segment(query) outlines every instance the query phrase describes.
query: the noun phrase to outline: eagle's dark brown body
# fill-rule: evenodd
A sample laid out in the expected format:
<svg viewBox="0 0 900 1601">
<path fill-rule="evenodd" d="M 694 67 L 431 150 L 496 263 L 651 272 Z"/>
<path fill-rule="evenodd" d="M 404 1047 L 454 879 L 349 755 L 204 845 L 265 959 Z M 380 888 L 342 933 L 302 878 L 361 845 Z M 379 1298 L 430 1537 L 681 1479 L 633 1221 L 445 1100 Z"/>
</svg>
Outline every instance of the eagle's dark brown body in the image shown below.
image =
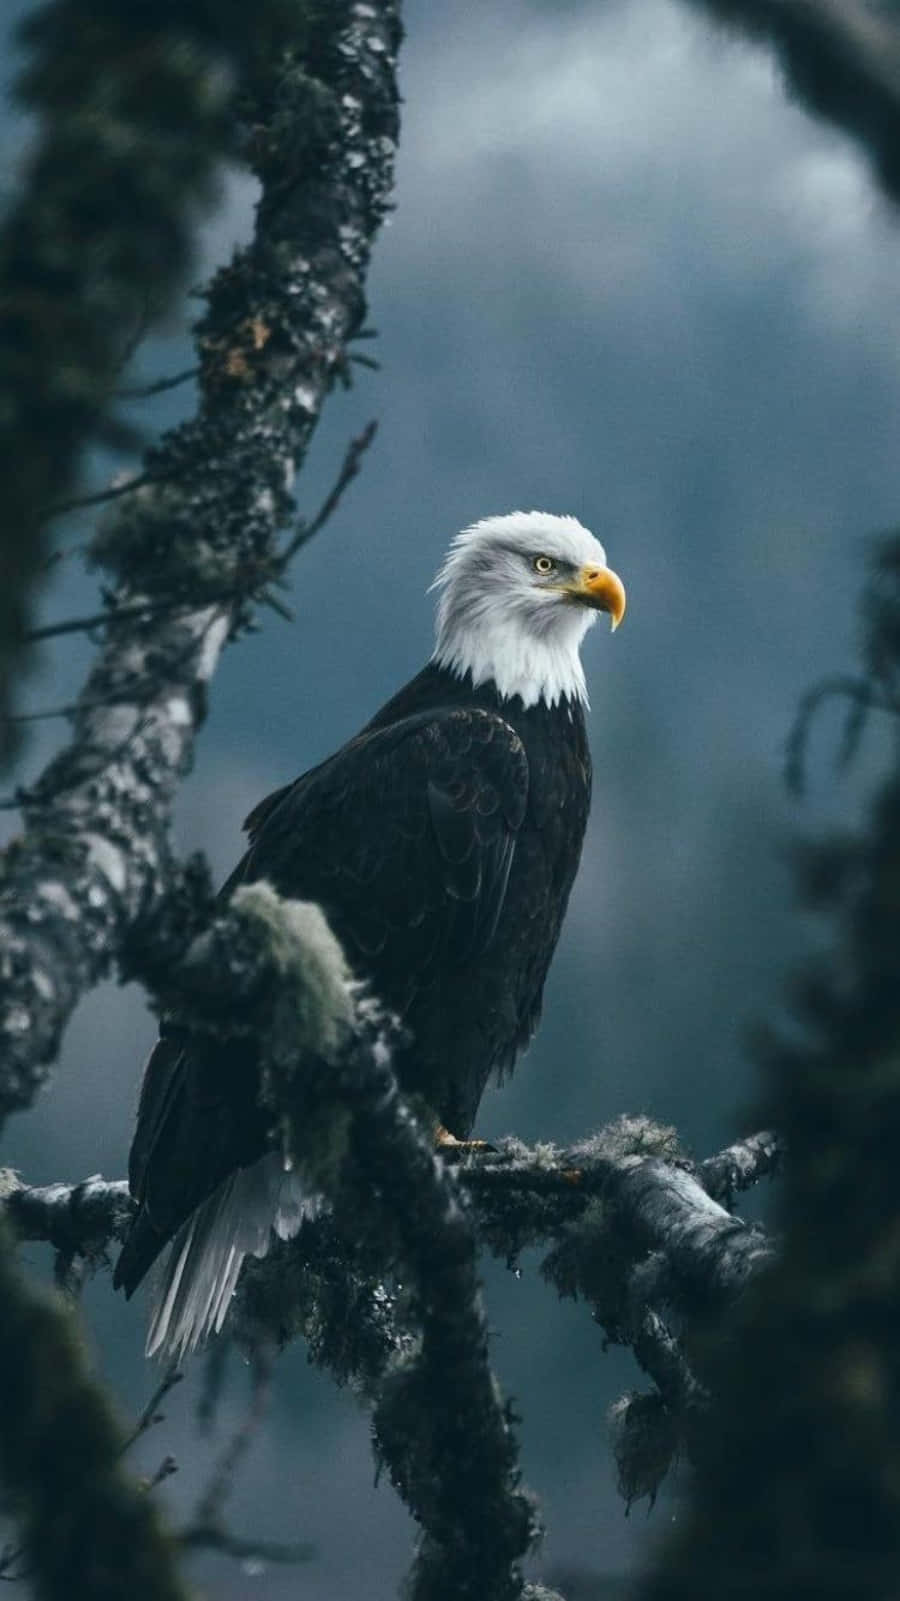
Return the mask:
<svg viewBox="0 0 900 1601">
<path fill-rule="evenodd" d="M 582 709 L 578 700 L 525 707 L 517 695 L 503 700 L 490 682 L 478 688 L 432 663 L 386 705 L 364 730 L 327 761 L 263 802 L 248 819 L 251 846 L 222 892 L 226 896 L 239 884 L 265 878 L 284 896 L 320 902 L 355 971 L 405 1022 L 409 1034 L 394 1063 L 403 1088 L 424 1095 L 446 1127 L 460 1137 L 469 1133 L 491 1070 L 509 1068 L 537 1025 L 545 980 L 579 861 L 590 801 L 591 770 Z M 233 1171 L 255 1162 L 267 1149 L 266 1121 L 258 1107 L 255 1053 L 244 1042 L 225 1049 L 184 1052 L 176 1030 L 164 1028 L 146 1073 L 130 1175 L 141 1209 L 115 1274 L 130 1294 L 187 1216 Z"/>
</svg>

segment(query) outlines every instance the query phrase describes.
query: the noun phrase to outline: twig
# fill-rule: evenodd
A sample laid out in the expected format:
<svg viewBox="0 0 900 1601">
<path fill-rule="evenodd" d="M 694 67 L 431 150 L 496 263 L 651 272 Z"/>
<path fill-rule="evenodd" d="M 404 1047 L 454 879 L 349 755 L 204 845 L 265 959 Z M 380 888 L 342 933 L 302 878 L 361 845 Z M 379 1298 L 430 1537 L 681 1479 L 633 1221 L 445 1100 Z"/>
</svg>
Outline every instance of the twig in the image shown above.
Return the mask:
<svg viewBox="0 0 900 1601">
<path fill-rule="evenodd" d="M 276 575 L 284 571 L 294 555 L 324 527 L 336 510 L 346 489 L 359 473 L 364 455 L 375 437 L 378 421 L 372 420 L 348 446 L 337 480 L 310 524 L 303 523 L 294 537 L 279 555 L 275 567 Z M 185 601 L 148 601 L 125 605 L 83 618 L 73 619 L 31 630 L 26 638 L 31 642 L 76 632 L 83 632 L 126 619 L 179 611 L 187 613 L 193 608 Z M 8 721 L 24 724 L 73 716 L 79 708 L 79 703 L 73 702 L 56 707 L 12 715 Z M 82 504 L 89 504 L 100 499 L 107 499 L 158 479 L 148 474 L 125 486 L 83 499 Z M 287 621 L 295 621 L 292 609 L 269 591 L 259 598 Z M 82 702 L 81 706 L 109 704 L 106 698 L 90 703 Z M 145 691 L 151 699 L 153 685 L 145 686 Z M 65 507 L 58 507 L 53 510 L 72 509 L 74 502 Z M 8 801 L 7 810 L 16 803 Z"/>
<path fill-rule="evenodd" d="M 222 1395 L 231 1345 L 231 1341 L 226 1330 L 220 1337 L 211 1343 L 205 1354 L 203 1386 L 197 1403 L 196 1412 L 197 1423 L 201 1431 L 206 1432 L 212 1427 Z"/>
<path fill-rule="evenodd" d="M 253 1351 L 253 1365 L 251 1399 L 247 1413 L 217 1462 L 207 1486 L 198 1500 L 195 1510 L 193 1524 L 198 1527 L 221 1527 L 225 1504 L 233 1488 L 236 1472 L 259 1430 L 267 1411 L 271 1395 L 272 1356 L 263 1346 Z"/>
<path fill-rule="evenodd" d="M 69 619 L 30 630 L 24 637 L 27 642 L 32 643 L 77 632 L 89 632 L 96 628 L 138 617 L 146 618 L 180 609 L 184 611 L 191 609 L 188 602 L 170 600 L 156 601 L 149 599 L 124 605 L 110 607 L 103 611 L 83 617 Z"/>
<path fill-rule="evenodd" d="M 164 1420 L 164 1415 L 157 1410 L 164 1399 L 174 1387 L 182 1381 L 184 1376 L 176 1364 L 172 1364 L 153 1393 L 139 1417 L 131 1433 L 126 1437 L 121 1449 L 123 1455 L 152 1427 Z"/>
<path fill-rule="evenodd" d="M 148 1493 L 152 1492 L 158 1485 L 178 1472 L 178 1464 L 173 1455 L 166 1455 L 152 1475 L 145 1482 L 145 1488 Z"/>
<path fill-rule="evenodd" d="M 197 377 L 201 368 L 196 364 L 174 375 L 143 384 L 121 387 L 115 391 L 117 398 L 128 400 L 145 399 L 170 390 Z"/>
<path fill-rule="evenodd" d="M 857 749 L 868 713 L 876 709 L 900 717 L 900 701 L 881 692 L 867 679 L 842 675 L 825 679 L 805 693 L 800 702 L 785 744 L 785 782 L 790 792 L 799 796 L 804 792 L 806 780 L 806 757 L 812 725 L 821 707 L 830 699 L 843 698 L 849 703 L 836 763 L 839 768 L 846 767 Z"/>
<path fill-rule="evenodd" d="M 157 480 L 157 476 L 146 472 L 133 477 L 122 484 L 109 486 L 103 490 L 58 501 L 44 508 L 41 514 L 42 520 L 49 520 L 70 512 L 103 504 L 131 493 Z"/>
<path fill-rule="evenodd" d="M 350 441 L 337 480 L 317 513 L 309 524 L 302 523 L 297 532 L 282 551 L 279 566 L 285 568 L 294 555 L 318 533 L 334 513 L 345 490 L 359 472 L 364 455 L 374 439 L 378 425 L 376 420 L 371 420 L 360 435 Z"/>
<path fill-rule="evenodd" d="M 142 304 L 135 320 L 135 325 L 124 344 L 116 362 L 114 370 L 116 374 L 121 373 L 131 361 L 140 345 L 147 335 L 157 315 L 152 287 L 146 283 L 143 292 Z"/>
<path fill-rule="evenodd" d="M 175 1535 L 177 1542 L 184 1550 L 208 1550 L 220 1552 L 242 1563 L 283 1565 L 300 1564 L 311 1560 L 317 1555 L 317 1548 L 310 1542 L 281 1542 L 241 1538 L 218 1526 L 190 1523 Z"/>
</svg>

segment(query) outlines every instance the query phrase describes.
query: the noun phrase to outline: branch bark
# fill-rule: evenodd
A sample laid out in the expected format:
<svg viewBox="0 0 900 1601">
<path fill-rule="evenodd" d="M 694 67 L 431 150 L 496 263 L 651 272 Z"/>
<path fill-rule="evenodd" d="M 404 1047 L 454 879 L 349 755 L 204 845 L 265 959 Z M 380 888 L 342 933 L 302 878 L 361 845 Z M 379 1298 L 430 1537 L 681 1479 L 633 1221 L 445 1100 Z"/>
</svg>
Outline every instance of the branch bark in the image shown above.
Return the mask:
<svg viewBox="0 0 900 1601">
<path fill-rule="evenodd" d="M 448 1159 L 478 1240 L 509 1263 L 531 1244 L 551 1245 L 543 1271 L 559 1292 L 585 1298 L 610 1339 L 628 1345 L 655 1388 L 649 1395 L 626 1395 L 613 1411 L 613 1443 L 625 1500 L 654 1494 L 679 1446 L 690 1447 L 709 1398 L 705 1380 L 693 1372 L 689 1355 L 697 1334 L 718 1323 L 774 1254 L 763 1233 L 726 1210 L 708 1191 L 732 1195 L 777 1170 L 782 1144 L 771 1131 L 752 1135 L 699 1164 L 692 1164 L 676 1149 L 671 1132 L 640 1117 L 620 1120 L 576 1148 L 528 1147 L 511 1137 L 495 1149 Z M 369 1123 L 357 1124 L 361 1146 L 338 1185 L 325 1157 L 324 1186 L 334 1200 L 334 1209 L 306 1222 L 296 1240 L 273 1245 L 267 1258 L 246 1264 L 232 1316 L 232 1331 L 246 1345 L 306 1337 L 312 1359 L 355 1387 L 382 1418 L 384 1394 L 392 1394 L 393 1375 L 415 1369 L 420 1359 L 419 1308 L 395 1290 L 391 1200 L 420 1223 L 418 1179 L 409 1186 L 386 1149 L 371 1157 Z M 18 1225 L 26 1237 L 46 1238 L 75 1211 L 78 1191 L 62 1185 L 14 1195 Z M 308 1161 L 318 1166 L 334 1143 L 306 1099 L 301 1115 Z M 439 1253 L 428 1245 L 427 1226 L 418 1246 L 426 1256 L 410 1266 L 408 1245 L 398 1247 L 406 1281 L 438 1272 Z M 394 1442 L 388 1408 L 385 1452 L 401 1492 L 416 1506 L 403 1464 L 411 1449 Z M 94 1215 L 115 1220 L 123 1186 L 91 1180 Z M 205 972 L 213 946 L 232 962 L 222 929 L 198 943 L 195 954 Z M 438 1364 L 424 1417 L 443 1404 Z M 426 1406 L 413 1389 L 405 1432 L 414 1436 L 416 1405 Z M 296 1029 L 285 1034 L 296 1049 Z M 465 1299 L 458 1281 L 452 1295 Z"/>
<path fill-rule="evenodd" d="M 260 1042 L 263 1098 L 271 1108 L 287 1163 L 297 1166 L 312 1193 L 324 1193 L 332 1204 L 336 1225 L 364 1238 L 370 1260 L 383 1278 L 402 1277 L 407 1283 L 406 1298 L 419 1338 L 389 1365 L 378 1386 L 375 1414 L 376 1449 L 423 1531 L 408 1591 L 416 1601 L 518 1601 L 524 1587 L 519 1562 L 538 1531 L 532 1501 L 519 1487 L 514 1436 L 489 1366 L 487 1326 L 478 1287 L 475 1237 L 459 1182 L 435 1154 L 432 1130 L 419 1125 L 399 1094 L 390 1063 L 395 1024 L 359 991 L 319 907 L 282 900 L 264 883 L 238 889 L 224 912 L 193 944 L 164 1003 L 178 1009 L 179 1024 L 197 1032 L 249 1027 Z"/>
<path fill-rule="evenodd" d="M 199 413 L 146 454 L 147 485 L 133 493 L 94 543 L 94 557 L 116 581 L 115 605 L 129 607 L 132 615 L 110 624 L 104 647 L 75 711 L 73 741 L 52 763 L 24 802 L 26 834 L 7 852 L 0 905 L 0 975 L 4 991 L 0 1028 L 0 1118 L 31 1103 L 57 1050 L 60 1034 L 76 1002 L 123 951 L 138 919 L 148 920 L 176 879 L 168 842 L 169 812 L 176 784 L 188 766 L 209 680 L 225 641 L 242 627 L 277 555 L 275 539 L 294 511 L 289 489 L 329 389 L 346 364 L 346 341 L 361 325 L 364 313 L 363 281 L 372 241 L 388 204 L 398 120 L 394 66 L 400 31 L 394 0 L 342 5 L 316 11 L 299 55 L 280 51 L 260 66 L 246 106 L 250 163 L 263 184 L 254 241 L 213 280 L 197 338 L 201 366 Z M 164 597 L 188 601 L 194 609 L 145 622 L 133 609 Z"/>
<path fill-rule="evenodd" d="M 555 1240 L 601 1196 L 612 1199 L 632 1238 L 647 1252 L 662 1250 L 680 1265 L 687 1286 L 702 1288 L 705 1297 L 729 1299 L 770 1256 L 772 1249 L 759 1229 L 738 1219 L 717 1202 L 715 1194 L 745 1189 L 778 1170 L 782 1142 L 769 1130 L 750 1136 L 695 1166 L 673 1165 L 664 1159 L 601 1150 L 604 1142 L 622 1141 L 622 1120 L 596 1136 L 590 1147 L 528 1147 L 512 1136 L 500 1142 L 498 1150 L 474 1152 L 457 1162 L 446 1152 L 483 1239 L 495 1254 L 512 1260 L 526 1245 Z M 135 1208 L 126 1183 L 93 1176 L 79 1183 L 29 1187 L 8 1170 L 0 1170 L 0 1206 L 19 1239 L 50 1242 L 58 1249 L 90 1255 L 123 1238 Z M 310 1237 L 332 1227 L 324 1218 L 308 1223 Z M 648 1125 L 635 1118 L 625 1125 L 641 1124 L 645 1138 Z"/>
<path fill-rule="evenodd" d="M 65 1256 L 102 1254 L 113 1240 L 123 1240 L 135 1209 L 126 1181 L 107 1182 L 96 1174 L 75 1185 L 56 1183 L 48 1186 L 28 1187 L 10 1169 L 0 1169 L 0 1206 L 8 1224 L 19 1239 L 49 1243 Z"/>
</svg>

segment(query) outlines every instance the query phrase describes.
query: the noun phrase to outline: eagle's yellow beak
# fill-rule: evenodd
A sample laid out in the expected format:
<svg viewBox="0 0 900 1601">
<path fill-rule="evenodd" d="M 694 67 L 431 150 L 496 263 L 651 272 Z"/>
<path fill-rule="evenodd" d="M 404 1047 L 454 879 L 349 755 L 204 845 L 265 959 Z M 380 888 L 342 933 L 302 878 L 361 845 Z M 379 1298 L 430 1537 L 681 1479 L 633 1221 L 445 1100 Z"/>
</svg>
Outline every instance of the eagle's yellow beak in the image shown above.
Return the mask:
<svg viewBox="0 0 900 1601">
<path fill-rule="evenodd" d="M 569 591 L 573 599 L 598 610 L 606 611 L 611 617 L 611 631 L 615 631 L 624 616 L 626 609 L 626 592 L 621 579 L 611 570 L 605 567 L 586 565 L 579 572 Z"/>
</svg>

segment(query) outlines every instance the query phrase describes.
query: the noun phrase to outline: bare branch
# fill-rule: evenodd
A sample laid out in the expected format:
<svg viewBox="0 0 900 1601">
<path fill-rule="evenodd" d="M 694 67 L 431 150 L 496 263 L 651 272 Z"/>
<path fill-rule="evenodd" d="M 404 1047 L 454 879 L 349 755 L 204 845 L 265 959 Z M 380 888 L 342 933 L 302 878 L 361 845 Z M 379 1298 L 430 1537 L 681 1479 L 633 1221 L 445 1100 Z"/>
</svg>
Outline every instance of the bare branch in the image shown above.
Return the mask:
<svg viewBox="0 0 900 1601">
<path fill-rule="evenodd" d="M 194 365 L 173 375 L 143 384 L 120 387 L 115 393 L 118 398 L 127 400 L 146 399 L 175 388 L 197 377 L 200 370 L 199 365 Z"/>
<path fill-rule="evenodd" d="M 174 1363 L 167 1371 L 162 1380 L 154 1391 L 137 1421 L 132 1431 L 126 1438 L 122 1446 L 123 1454 L 152 1427 L 163 1421 L 165 1417 L 159 1410 L 161 1403 L 174 1387 L 182 1381 L 183 1375 Z"/>
<path fill-rule="evenodd" d="M 286 566 L 296 552 L 311 540 L 322 528 L 335 512 L 345 490 L 360 471 L 363 457 L 374 439 L 377 428 L 377 421 L 371 420 L 360 435 L 350 441 L 337 480 L 316 515 L 309 524 L 301 524 L 297 532 L 282 552 L 281 565 Z"/>
<path fill-rule="evenodd" d="M 822 680 L 805 693 L 800 702 L 787 738 L 785 748 L 785 782 L 794 794 L 801 795 L 805 787 L 805 770 L 807 749 L 813 724 L 820 709 L 827 701 L 837 698 L 846 701 L 847 713 L 837 760 L 838 767 L 847 766 L 859 744 L 869 711 L 881 710 L 900 718 L 900 701 L 868 678 L 839 675 Z"/>
<path fill-rule="evenodd" d="M 30 631 L 25 638 L 32 643 L 77 632 L 90 632 L 98 628 L 132 619 L 147 619 L 174 609 L 189 610 L 188 604 L 184 601 L 161 600 L 157 601 L 139 601 L 127 606 L 119 605 L 84 617 L 67 619 L 60 622 L 41 626 Z"/>
<path fill-rule="evenodd" d="M 238 1561 L 261 1569 L 268 1565 L 291 1565 L 311 1561 L 317 1554 L 317 1547 L 310 1542 L 281 1542 L 242 1538 L 216 1524 L 190 1523 L 175 1535 L 179 1545 L 186 1550 L 210 1550 L 222 1553 Z"/>
<path fill-rule="evenodd" d="M 155 480 L 150 474 L 144 473 L 133 476 L 118 484 L 110 485 L 101 490 L 61 500 L 43 508 L 41 515 L 42 520 L 49 520 L 74 511 L 104 504 L 135 492 Z"/>
<path fill-rule="evenodd" d="M 217 1462 L 209 1482 L 197 1503 L 192 1524 L 196 1528 L 222 1528 L 225 1504 L 233 1488 L 236 1472 L 256 1436 L 267 1413 L 271 1398 L 272 1352 L 258 1345 L 253 1352 L 251 1400 L 246 1414 Z"/>
</svg>

